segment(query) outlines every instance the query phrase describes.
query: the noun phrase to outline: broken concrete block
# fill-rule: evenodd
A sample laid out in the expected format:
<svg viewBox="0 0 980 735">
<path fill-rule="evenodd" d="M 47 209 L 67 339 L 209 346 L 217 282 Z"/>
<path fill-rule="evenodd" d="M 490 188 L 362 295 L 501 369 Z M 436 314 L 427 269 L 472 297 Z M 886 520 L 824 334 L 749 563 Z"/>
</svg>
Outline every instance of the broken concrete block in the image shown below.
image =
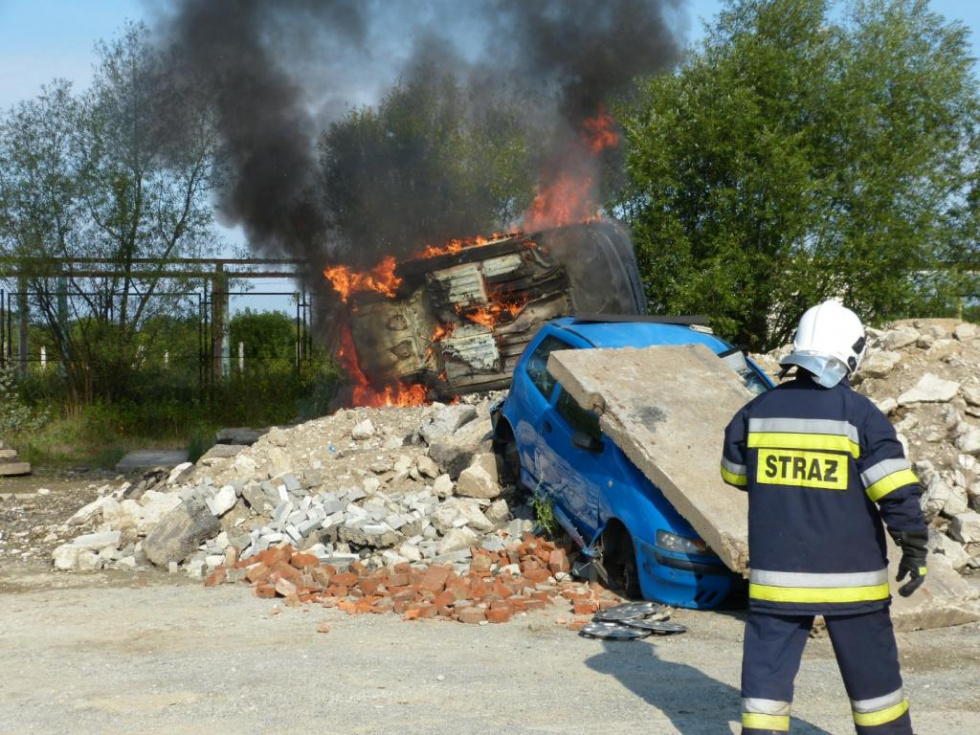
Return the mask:
<svg viewBox="0 0 980 735">
<path fill-rule="evenodd" d="M 917 341 L 920 335 L 919 331 L 910 326 L 900 326 L 884 333 L 881 340 L 886 349 L 891 350 L 896 350 L 914 343 Z"/>
<path fill-rule="evenodd" d="M 902 553 L 888 536 L 889 575 L 892 591 L 891 616 L 896 630 L 905 631 L 953 626 L 980 620 L 980 588 L 966 582 L 954 569 L 950 559 L 942 555 L 933 553 L 928 556 L 928 574 L 925 582 L 911 597 L 902 597 L 897 594 L 897 587 L 901 584 L 894 581 Z"/>
<path fill-rule="evenodd" d="M 189 462 L 183 462 L 175 466 L 170 472 L 167 479 L 167 485 L 173 485 L 177 484 L 193 471 L 194 463 L 187 461 Z"/>
<path fill-rule="evenodd" d="M 470 465 L 475 455 L 479 453 L 492 453 L 492 427 L 489 419 L 484 420 L 478 419 L 467 424 L 453 434 L 438 440 L 429 445 L 428 456 L 453 478 L 457 477 L 461 471 Z"/>
<path fill-rule="evenodd" d="M 230 485 L 225 485 L 211 498 L 206 501 L 208 507 L 214 516 L 218 517 L 222 516 L 234 507 L 237 501 L 237 494 L 234 487 Z"/>
<path fill-rule="evenodd" d="M 419 434 L 427 445 L 431 445 L 433 442 L 453 434 L 469 422 L 477 418 L 477 411 L 475 407 L 465 404 L 456 404 L 458 405 L 433 407 L 429 415 L 424 418 L 419 429 Z"/>
<path fill-rule="evenodd" d="M 420 474 L 431 479 L 436 479 L 440 473 L 437 465 L 429 456 L 423 456 L 418 459 L 416 465 Z"/>
<path fill-rule="evenodd" d="M 502 488 L 497 480 L 495 472 L 491 473 L 487 467 L 487 462 L 478 460 L 461 472 L 457 481 L 456 490 L 457 495 L 474 498 L 492 499 L 498 497 L 502 492 Z M 493 455 L 482 455 L 492 457 Z"/>
<path fill-rule="evenodd" d="M 59 545 L 52 553 L 52 557 L 55 568 L 64 571 L 74 570 L 77 566 L 78 558 L 81 548 L 71 543 Z"/>
<path fill-rule="evenodd" d="M 949 533 L 951 537 L 964 544 L 976 543 L 980 542 L 980 513 L 971 511 L 955 515 L 950 522 Z"/>
<path fill-rule="evenodd" d="M 870 354 L 860 367 L 859 374 L 863 377 L 882 378 L 887 376 L 891 372 L 901 359 L 901 354 L 896 352 L 886 351 L 879 351 Z"/>
<path fill-rule="evenodd" d="M 956 395 L 960 387 L 960 383 L 943 379 L 931 373 L 926 373 L 913 388 L 900 395 L 898 401 L 900 406 L 916 403 L 937 402 L 948 402 Z"/>
<path fill-rule="evenodd" d="M 464 526 L 459 528 L 454 528 L 448 531 L 438 546 L 438 554 L 442 555 L 465 549 L 469 549 L 469 547 L 476 544 L 479 538 L 476 532 L 468 527 Z"/>
<path fill-rule="evenodd" d="M 100 551 L 106 548 L 118 548 L 122 535 L 120 531 L 110 531 L 83 535 L 74 539 L 72 544 L 81 549 L 88 549 L 94 551 Z"/>
<path fill-rule="evenodd" d="M 6 462 L 4 463 L 0 463 L 0 476 L 14 476 L 31 474 L 31 465 L 27 462 Z"/>
<path fill-rule="evenodd" d="M 373 424 L 370 419 L 365 419 L 365 420 L 356 424 L 351 431 L 351 437 L 356 440 L 365 440 L 374 436 L 376 432 Z"/>
<path fill-rule="evenodd" d="M 440 497 L 448 497 L 453 494 L 454 484 L 449 474 L 442 474 L 436 478 L 433 484 L 433 491 Z"/>
<path fill-rule="evenodd" d="M 220 530 L 220 522 L 201 500 L 192 500 L 182 504 L 165 515 L 153 530 L 148 534 L 143 542 L 143 549 L 150 561 L 157 566 L 166 566 L 170 561 L 181 562 L 194 552 L 204 540 L 214 537 Z"/>
</svg>

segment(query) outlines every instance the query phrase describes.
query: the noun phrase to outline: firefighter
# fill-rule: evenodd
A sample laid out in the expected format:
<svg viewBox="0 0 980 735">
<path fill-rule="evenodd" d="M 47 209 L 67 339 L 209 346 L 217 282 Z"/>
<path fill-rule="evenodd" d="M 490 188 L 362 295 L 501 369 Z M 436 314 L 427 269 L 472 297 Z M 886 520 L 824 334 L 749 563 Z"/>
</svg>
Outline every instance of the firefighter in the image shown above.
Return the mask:
<svg viewBox="0 0 980 735">
<path fill-rule="evenodd" d="M 791 354 L 781 361 L 785 372 L 796 367 L 794 378 L 755 398 L 734 416 L 726 429 L 721 468 L 724 481 L 749 493 L 749 613 L 744 639 L 742 678 L 742 735 L 765 735 L 788 732 L 795 675 L 815 616 L 823 615 L 850 701 L 856 731 L 861 735 L 912 735 L 908 701 L 903 691 L 897 649 L 889 612 L 890 600 L 884 526 L 903 552 L 897 577 L 901 596 L 909 596 L 925 581 L 927 529 L 919 504 L 920 485 L 888 420 L 871 402 L 851 389 L 846 377 L 857 368 L 865 348 L 865 332 L 858 316 L 835 300 L 808 309 L 799 322 Z"/>
</svg>

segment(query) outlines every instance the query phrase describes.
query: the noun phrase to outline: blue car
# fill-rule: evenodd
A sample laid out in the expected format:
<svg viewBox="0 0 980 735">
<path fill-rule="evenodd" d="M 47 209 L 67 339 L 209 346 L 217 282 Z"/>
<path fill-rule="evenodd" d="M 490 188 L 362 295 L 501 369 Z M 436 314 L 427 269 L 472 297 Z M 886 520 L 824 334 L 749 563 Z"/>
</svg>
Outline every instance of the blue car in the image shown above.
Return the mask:
<svg viewBox="0 0 980 735">
<path fill-rule="evenodd" d="M 582 408 L 547 371 L 548 356 L 554 350 L 704 344 L 735 369 L 754 393 L 764 391 L 773 385 L 767 376 L 742 353 L 687 318 L 653 317 L 600 317 L 564 317 L 544 325 L 528 345 L 517 364 L 508 397 L 491 409 L 495 445 L 505 469 L 518 485 L 551 503 L 554 516 L 581 548 L 599 577 L 631 598 L 645 598 L 684 608 L 711 609 L 744 591 L 744 580 L 730 572 L 657 488 L 612 441 L 601 435 L 597 414 Z"/>
</svg>

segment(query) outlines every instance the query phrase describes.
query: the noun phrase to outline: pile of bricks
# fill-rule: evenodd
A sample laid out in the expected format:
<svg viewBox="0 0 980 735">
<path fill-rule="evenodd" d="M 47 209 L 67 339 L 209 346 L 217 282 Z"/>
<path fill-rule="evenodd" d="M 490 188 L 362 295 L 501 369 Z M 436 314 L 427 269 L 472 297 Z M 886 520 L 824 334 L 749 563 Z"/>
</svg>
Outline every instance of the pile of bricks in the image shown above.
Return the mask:
<svg viewBox="0 0 980 735">
<path fill-rule="evenodd" d="M 573 616 L 588 616 L 599 610 L 621 603 L 621 598 L 597 585 L 570 581 L 570 563 L 567 549 L 545 539 L 525 533 L 521 541 L 497 552 L 475 547 L 468 573 L 459 574 L 447 565 L 421 566 L 402 563 L 384 569 L 370 569 L 359 562 L 353 563 L 347 571 L 342 571 L 288 545 L 270 548 L 245 560 L 237 560 L 231 549 L 225 566 L 218 567 L 205 581 L 205 586 L 238 581 L 250 584 L 256 596 L 266 598 L 283 597 L 287 606 L 315 603 L 337 608 L 350 614 L 393 613 L 402 615 L 404 620 L 445 619 L 471 624 L 508 622 L 515 614 L 542 609 L 560 600 L 568 601 Z M 558 620 L 575 630 L 586 623 L 587 619 Z"/>
</svg>

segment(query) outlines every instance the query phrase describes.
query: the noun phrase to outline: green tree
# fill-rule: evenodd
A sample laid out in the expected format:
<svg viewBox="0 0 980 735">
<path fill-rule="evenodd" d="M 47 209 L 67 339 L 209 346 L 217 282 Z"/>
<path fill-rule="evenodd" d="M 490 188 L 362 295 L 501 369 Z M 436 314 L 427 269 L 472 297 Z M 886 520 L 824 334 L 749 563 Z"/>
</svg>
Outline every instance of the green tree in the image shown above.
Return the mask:
<svg viewBox="0 0 980 735">
<path fill-rule="evenodd" d="M 229 330 L 233 356 L 240 342 L 244 344 L 246 361 L 254 360 L 287 359 L 290 365 L 295 359 L 297 334 L 294 320 L 282 311 L 261 312 L 247 308 L 231 317 Z"/>
<path fill-rule="evenodd" d="M 707 312 L 719 331 L 753 348 L 767 348 L 788 339 L 802 310 L 820 300 L 838 295 L 870 321 L 951 309 L 962 283 L 956 266 L 976 258 L 977 224 L 971 193 L 976 182 L 978 93 L 965 28 L 930 11 L 925 0 L 858 0 L 840 8 L 827 0 L 730 0 L 702 44 L 673 73 L 645 81 L 637 101 L 621 113 L 628 142 L 628 188 L 616 205 L 632 228 L 652 308 L 666 312 Z"/>
<path fill-rule="evenodd" d="M 148 318 L 164 314 L 183 314 L 193 305 L 179 294 L 187 289 L 187 280 L 171 276 L 158 264 L 173 258 L 202 256 L 215 249 L 210 194 L 217 172 L 216 137 L 208 114 L 204 89 L 174 71 L 174 62 L 152 47 L 146 27 L 130 24 L 117 39 L 98 45 L 99 59 L 90 91 L 76 95 L 66 82 L 55 82 L 36 99 L 20 103 L 0 120 L 0 254 L 8 257 L 23 289 L 32 294 L 21 306 L 43 316 L 51 331 L 77 401 L 89 402 L 97 395 L 109 398 L 126 392 L 139 347 L 138 331 Z M 63 278 L 50 278 L 52 259 L 103 258 L 105 265 L 65 267 Z M 114 275 L 92 276 L 85 271 L 113 269 Z"/>
<path fill-rule="evenodd" d="M 396 85 L 375 108 L 357 108 L 325 131 L 320 142 L 324 207 L 337 234 L 351 251 L 350 257 L 362 257 L 371 265 L 379 252 L 413 253 L 420 245 L 439 243 L 449 238 L 489 233 L 512 222 L 523 212 L 532 197 L 535 178 L 527 139 L 525 117 L 515 103 L 491 98 L 478 99 L 460 85 L 453 75 L 426 66 L 409 81 Z"/>
</svg>

